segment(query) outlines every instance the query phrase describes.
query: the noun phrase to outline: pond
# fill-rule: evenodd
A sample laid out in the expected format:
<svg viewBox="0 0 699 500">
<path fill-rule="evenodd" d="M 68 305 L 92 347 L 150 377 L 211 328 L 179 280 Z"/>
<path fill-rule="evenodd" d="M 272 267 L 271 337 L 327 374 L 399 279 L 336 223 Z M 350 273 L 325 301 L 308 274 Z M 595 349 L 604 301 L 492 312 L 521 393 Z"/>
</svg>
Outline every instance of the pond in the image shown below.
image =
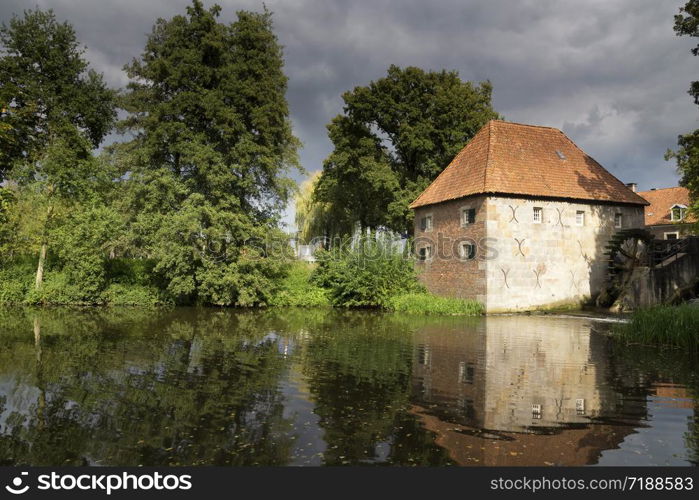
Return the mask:
<svg viewBox="0 0 699 500">
<path fill-rule="evenodd" d="M 696 465 L 699 460 L 699 372 L 696 361 L 681 352 L 618 344 L 607 334 L 611 323 L 592 318 L 515 315 L 478 318 L 433 318 L 401 316 L 374 312 L 301 309 L 255 311 L 181 308 L 155 311 L 135 309 L 0 309 L 0 465 L 417 465 Z"/>
</svg>

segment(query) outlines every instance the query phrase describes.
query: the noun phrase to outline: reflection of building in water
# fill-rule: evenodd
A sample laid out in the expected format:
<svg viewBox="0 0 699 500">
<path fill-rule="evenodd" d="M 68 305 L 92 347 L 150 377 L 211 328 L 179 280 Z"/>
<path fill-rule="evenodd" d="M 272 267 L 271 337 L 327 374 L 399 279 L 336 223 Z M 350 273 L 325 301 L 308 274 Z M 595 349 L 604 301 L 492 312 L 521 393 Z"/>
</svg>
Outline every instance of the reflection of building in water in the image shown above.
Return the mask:
<svg viewBox="0 0 699 500">
<path fill-rule="evenodd" d="M 584 464 L 594 460 L 601 450 L 617 446 L 634 428 L 621 422 L 611 425 L 590 425 L 591 419 L 602 420 L 617 414 L 617 394 L 604 383 L 606 375 L 606 358 L 602 350 L 604 339 L 591 333 L 590 323 L 579 319 L 559 319 L 522 316 L 513 321 L 513 317 L 489 317 L 472 328 L 445 328 L 443 324 L 425 327 L 416 334 L 417 351 L 413 373 L 413 411 L 429 429 L 438 434 L 437 441 L 451 451 L 454 459 L 459 463 L 528 465 L 550 463 Z"/>
</svg>

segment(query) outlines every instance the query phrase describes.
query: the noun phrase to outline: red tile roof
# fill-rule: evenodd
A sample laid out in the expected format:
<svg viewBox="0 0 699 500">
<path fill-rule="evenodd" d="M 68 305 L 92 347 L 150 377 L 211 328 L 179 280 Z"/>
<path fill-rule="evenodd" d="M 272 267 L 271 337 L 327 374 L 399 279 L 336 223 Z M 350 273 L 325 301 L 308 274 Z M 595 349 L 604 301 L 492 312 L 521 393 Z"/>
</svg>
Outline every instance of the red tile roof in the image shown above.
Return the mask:
<svg viewBox="0 0 699 500">
<path fill-rule="evenodd" d="M 688 207 L 690 205 L 689 192 L 685 187 L 673 187 L 640 192 L 637 193 L 651 204 L 645 208 L 645 225 L 648 226 L 656 225 L 673 224 L 671 217 L 671 208 L 676 204 L 683 205 Z M 684 222 L 695 222 L 694 218 L 688 215 Z"/>
<path fill-rule="evenodd" d="M 635 193 L 572 142 L 565 134 L 555 128 L 527 125 L 495 120 L 491 120 L 481 129 L 432 183 L 410 206 L 410 209 L 476 194 L 504 194 L 534 197 L 552 197 L 643 205 L 648 203 Z"/>
</svg>

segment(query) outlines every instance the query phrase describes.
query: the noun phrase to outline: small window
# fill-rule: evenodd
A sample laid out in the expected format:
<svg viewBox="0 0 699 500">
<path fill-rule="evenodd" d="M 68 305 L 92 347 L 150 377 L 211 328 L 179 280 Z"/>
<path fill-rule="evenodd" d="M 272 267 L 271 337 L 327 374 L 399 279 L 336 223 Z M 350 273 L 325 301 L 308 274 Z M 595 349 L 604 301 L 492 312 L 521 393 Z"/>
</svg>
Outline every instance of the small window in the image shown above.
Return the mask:
<svg viewBox="0 0 699 500">
<path fill-rule="evenodd" d="M 432 230 L 432 217 L 433 216 L 429 215 L 424 217 L 421 220 L 421 230 L 424 231 L 428 231 Z"/>
<path fill-rule="evenodd" d="M 542 222 L 543 218 L 543 209 L 540 207 L 534 207 L 533 210 L 533 222 L 538 224 Z"/>
<path fill-rule="evenodd" d="M 419 260 L 423 261 L 428 260 L 431 258 L 432 251 L 432 247 L 430 246 L 426 246 L 419 249 L 418 254 Z"/>
<path fill-rule="evenodd" d="M 464 226 L 475 223 L 475 219 L 476 211 L 474 208 L 463 208 L 461 211 L 461 222 L 462 226 Z"/>
<path fill-rule="evenodd" d="M 474 384 L 475 369 L 472 363 L 459 362 L 459 372 L 458 377 L 459 383 L 466 384 Z"/>
<path fill-rule="evenodd" d="M 576 211 L 576 225 L 579 226 L 584 226 L 585 224 L 585 212 L 583 211 Z"/>
<path fill-rule="evenodd" d="M 668 233 L 664 233 L 664 239 L 667 240 L 675 240 L 679 239 L 679 233 L 677 232 L 672 232 Z"/>
<path fill-rule="evenodd" d="M 622 228 L 623 224 L 623 218 L 622 214 L 618 213 L 616 213 L 614 219 L 614 224 L 615 228 Z"/>
<path fill-rule="evenodd" d="M 464 242 L 460 244 L 460 255 L 461 259 L 468 260 L 475 258 L 476 252 L 476 248 L 474 244 L 470 242 Z"/>
<path fill-rule="evenodd" d="M 686 213 L 686 207 L 680 205 L 676 205 L 672 207 L 671 212 L 671 221 L 676 222 L 682 221 L 685 217 Z"/>
</svg>

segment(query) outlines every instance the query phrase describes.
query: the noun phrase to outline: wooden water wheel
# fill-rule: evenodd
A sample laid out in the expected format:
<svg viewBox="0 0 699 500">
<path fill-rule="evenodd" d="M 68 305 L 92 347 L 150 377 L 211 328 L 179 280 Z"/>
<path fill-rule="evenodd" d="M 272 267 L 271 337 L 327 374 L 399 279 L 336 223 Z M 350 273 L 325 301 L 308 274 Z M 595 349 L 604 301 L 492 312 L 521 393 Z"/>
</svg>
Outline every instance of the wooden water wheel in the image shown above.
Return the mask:
<svg viewBox="0 0 699 500">
<path fill-rule="evenodd" d="M 610 240 L 605 249 L 605 254 L 608 260 L 609 273 L 614 276 L 621 274 L 626 274 L 632 272 L 635 268 L 648 265 L 649 251 L 653 240 L 653 236 L 649 231 L 642 229 L 628 229 L 617 232 Z"/>
</svg>

